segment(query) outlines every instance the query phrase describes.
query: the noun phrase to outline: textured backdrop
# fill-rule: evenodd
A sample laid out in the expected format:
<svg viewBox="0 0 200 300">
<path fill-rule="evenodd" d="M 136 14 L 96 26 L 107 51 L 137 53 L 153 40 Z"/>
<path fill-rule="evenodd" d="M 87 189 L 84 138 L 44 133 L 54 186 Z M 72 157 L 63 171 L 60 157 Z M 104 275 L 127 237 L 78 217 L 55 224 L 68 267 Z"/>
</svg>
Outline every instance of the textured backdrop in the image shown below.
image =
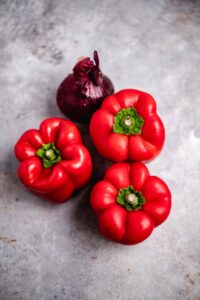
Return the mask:
<svg viewBox="0 0 200 300">
<path fill-rule="evenodd" d="M 6 1 L 0 0 L 0 187 L 0 300 L 41 300 L 65 299 L 70 300 L 84 300 L 181 299 L 200 299 L 200 140 L 200 1 L 176 0 L 97 1 L 93 0 L 57 1 Z M 97 49 L 100 55 L 102 70 L 114 81 L 116 90 L 131 86 L 152 93 L 157 100 L 159 113 L 165 123 L 167 138 L 163 152 L 157 159 L 148 165 L 152 173 L 164 179 L 172 190 L 173 198 L 173 207 L 169 219 L 152 234 L 145 242 L 133 247 L 119 245 L 105 240 L 98 233 L 95 219 L 89 207 L 88 198 L 91 186 L 86 188 L 64 205 L 54 206 L 44 202 L 27 192 L 20 184 L 15 174 L 18 163 L 13 154 L 13 145 L 25 129 L 37 127 L 43 118 L 54 116 L 62 116 L 55 104 L 56 90 L 60 82 L 70 71 L 77 58 L 84 55 L 92 55 L 93 49 Z M 95 178 L 101 177 L 107 163 L 97 155 L 90 142 L 85 126 L 82 130 L 86 143 L 90 146 L 95 164 Z"/>
</svg>

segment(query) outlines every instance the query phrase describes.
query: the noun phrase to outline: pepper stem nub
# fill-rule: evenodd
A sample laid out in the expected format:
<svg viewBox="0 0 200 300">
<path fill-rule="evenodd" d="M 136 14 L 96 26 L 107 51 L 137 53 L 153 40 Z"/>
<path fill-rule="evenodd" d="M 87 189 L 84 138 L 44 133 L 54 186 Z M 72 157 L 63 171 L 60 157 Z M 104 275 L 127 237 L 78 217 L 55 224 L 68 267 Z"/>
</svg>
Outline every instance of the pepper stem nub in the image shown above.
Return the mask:
<svg viewBox="0 0 200 300">
<path fill-rule="evenodd" d="M 128 203 L 132 205 L 137 206 L 139 201 L 138 198 L 135 193 L 130 193 L 126 198 Z"/>
<path fill-rule="evenodd" d="M 124 122 L 125 126 L 131 127 L 130 126 L 132 125 L 132 121 L 130 117 L 131 116 L 127 116 L 124 120 Z"/>
</svg>

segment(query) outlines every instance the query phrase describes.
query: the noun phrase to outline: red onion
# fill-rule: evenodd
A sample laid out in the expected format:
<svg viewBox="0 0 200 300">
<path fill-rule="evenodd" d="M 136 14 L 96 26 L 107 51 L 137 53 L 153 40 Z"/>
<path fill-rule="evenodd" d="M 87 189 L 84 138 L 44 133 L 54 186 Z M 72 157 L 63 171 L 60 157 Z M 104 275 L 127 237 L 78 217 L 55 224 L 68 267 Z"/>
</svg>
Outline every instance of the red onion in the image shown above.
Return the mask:
<svg viewBox="0 0 200 300">
<path fill-rule="evenodd" d="M 97 51 L 94 51 L 94 62 L 88 57 L 83 58 L 77 63 L 73 69 L 73 73 L 67 76 L 60 85 L 57 92 L 57 103 L 62 112 L 69 118 L 79 122 L 88 122 L 93 113 L 99 108 L 103 100 L 108 96 L 114 93 L 114 87 L 110 79 L 102 73 L 99 67 L 99 59 Z"/>
</svg>

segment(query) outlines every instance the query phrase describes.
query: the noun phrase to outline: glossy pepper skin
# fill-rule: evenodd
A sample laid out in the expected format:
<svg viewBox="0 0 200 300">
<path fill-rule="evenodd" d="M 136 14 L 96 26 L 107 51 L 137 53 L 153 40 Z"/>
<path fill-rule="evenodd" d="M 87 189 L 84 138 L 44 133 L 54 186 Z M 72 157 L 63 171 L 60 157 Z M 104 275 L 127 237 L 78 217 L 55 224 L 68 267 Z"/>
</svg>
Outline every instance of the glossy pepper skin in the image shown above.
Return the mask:
<svg viewBox="0 0 200 300">
<path fill-rule="evenodd" d="M 90 124 L 90 134 L 94 144 L 101 155 L 110 160 L 118 162 L 127 160 L 134 161 L 148 161 L 156 157 L 162 149 L 165 138 L 165 132 L 163 124 L 156 111 L 156 103 L 153 97 L 149 94 L 141 91 L 130 89 L 124 89 L 106 98 L 103 102 L 100 109 L 96 111 L 92 117 Z"/>
<path fill-rule="evenodd" d="M 40 197 L 55 203 L 61 203 L 67 201 L 74 191 L 84 186 L 90 178 L 92 171 L 92 162 L 90 154 L 86 147 L 82 143 L 81 135 L 77 127 L 73 122 L 59 118 L 50 118 L 43 121 L 40 125 L 39 130 L 35 129 L 30 129 L 23 134 L 15 145 L 15 154 L 17 158 L 21 163 L 18 169 L 18 175 L 21 181 L 28 190 Z"/>
<path fill-rule="evenodd" d="M 91 193 L 90 203 L 93 210 L 97 216 L 100 231 L 103 236 L 112 241 L 129 245 L 133 245 L 143 241 L 152 233 L 153 229 L 165 221 L 170 212 L 171 206 L 171 194 L 167 185 L 159 178 L 155 176 L 151 176 L 148 169 L 143 163 L 139 162 L 132 163 L 125 162 L 121 163 L 117 163 L 108 168 L 102 181 L 98 182 L 94 187 Z"/>
</svg>

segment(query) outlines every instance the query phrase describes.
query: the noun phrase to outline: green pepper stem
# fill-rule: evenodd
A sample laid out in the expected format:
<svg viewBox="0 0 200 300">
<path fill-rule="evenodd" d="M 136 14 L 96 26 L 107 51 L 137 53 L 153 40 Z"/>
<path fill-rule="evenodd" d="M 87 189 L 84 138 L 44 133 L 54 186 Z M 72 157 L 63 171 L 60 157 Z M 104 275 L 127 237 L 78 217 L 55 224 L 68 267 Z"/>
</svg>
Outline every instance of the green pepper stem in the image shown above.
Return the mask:
<svg viewBox="0 0 200 300">
<path fill-rule="evenodd" d="M 142 132 L 141 131 L 144 121 L 142 118 L 133 107 L 129 107 L 124 109 L 123 109 L 117 113 L 117 114 L 114 119 L 113 130 L 113 132 L 120 134 L 131 135 L 138 135 Z"/>
<path fill-rule="evenodd" d="M 46 144 L 43 144 L 41 148 L 37 150 L 36 155 L 42 159 L 43 164 L 44 168 L 48 168 L 53 166 L 54 164 L 58 163 L 61 159 L 60 151 L 55 147 L 54 143 L 50 143 Z"/>
<path fill-rule="evenodd" d="M 129 211 L 136 210 L 140 210 L 142 206 L 143 206 L 145 202 L 145 198 L 143 197 L 142 193 L 134 190 L 133 187 L 134 186 L 128 186 L 127 188 L 123 188 L 119 190 L 117 197 L 117 203 L 125 208 L 125 209 Z"/>
</svg>

